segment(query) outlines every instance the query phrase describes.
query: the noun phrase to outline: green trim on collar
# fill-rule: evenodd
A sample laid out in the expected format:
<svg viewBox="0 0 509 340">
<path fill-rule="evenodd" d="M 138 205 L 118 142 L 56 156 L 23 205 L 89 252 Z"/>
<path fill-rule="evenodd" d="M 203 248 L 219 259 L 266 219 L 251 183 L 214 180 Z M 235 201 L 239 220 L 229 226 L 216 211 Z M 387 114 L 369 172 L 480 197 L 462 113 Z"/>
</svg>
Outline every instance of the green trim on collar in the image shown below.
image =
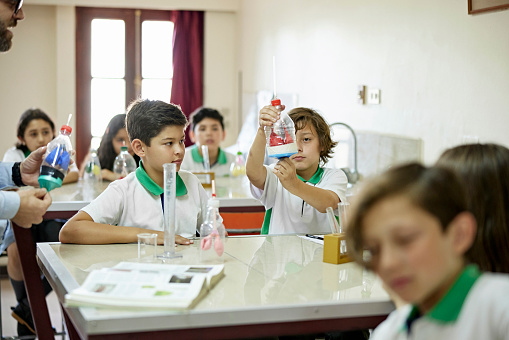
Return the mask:
<svg viewBox="0 0 509 340">
<path fill-rule="evenodd" d="M 197 145 L 196 144 L 192 146 L 191 153 L 194 162 L 199 163 L 203 163 L 203 159 L 202 155 L 200 155 Z M 217 163 L 221 164 L 225 164 L 227 163 L 227 159 L 226 154 L 220 147 L 217 161 L 213 164 L 211 164 L 211 166 Z"/>
<path fill-rule="evenodd" d="M 136 170 L 136 177 L 143 187 L 149 191 L 153 195 L 159 196 L 164 193 L 164 189 L 160 187 L 157 183 L 154 182 L 146 172 L 143 167 L 142 161 L 139 166 Z M 177 171 L 176 186 L 176 197 L 182 196 L 187 194 L 187 189 L 184 182 L 180 176 Z"/>
<path fill-rule="evenodd" d="M 269 230 L 270 223 L 272 211 L 272 208 L 271 208 L 267 210 L 266 210 L 260 234 L 263 235 L 267 235 Z"/>
<path fill-rule="evenodd" d="M 467 265 L 458 278 L 443 298 L 436 304 L 432 310 L 425 314 L 425 317 L 441 323 L 448 323 L 456 321 L 458 317 L 464 302 L 470 290 L 476 281 L 481 275 L 476 265 Z M 419 314 L 418 307 L 414 305 L 403 326 L 405 330 L 409 327 Z"/>
<path fill-rule="evenodd" d="M 470 290 L 476 281 L 481 275 L 478 269 L 475 265 L 467 265 L 464 269 L 456 281 L 446 294 L 437 304 L 433 309 L 426 314 L 427 317 L 446 323 L 455 321 L 460 313 L 463 304 Z"/>
<path fill-rule="evenodd" d="M 324 172 L 324 169 L 319 167 L 317 171 L 315 173 L 308 181 L 304 180 L 301 176 L 297 175 L 298 178 L 305 183 L 308 182 L 314 185 L 318 184 L 322 177 Z"/>
<path fill-rule="evenodd" d="M 31 153 L 31 151 L 27 148 L 28 149 L 22 150 L 24 154 L 24 157 L 27 158 Z"/>
</svg>

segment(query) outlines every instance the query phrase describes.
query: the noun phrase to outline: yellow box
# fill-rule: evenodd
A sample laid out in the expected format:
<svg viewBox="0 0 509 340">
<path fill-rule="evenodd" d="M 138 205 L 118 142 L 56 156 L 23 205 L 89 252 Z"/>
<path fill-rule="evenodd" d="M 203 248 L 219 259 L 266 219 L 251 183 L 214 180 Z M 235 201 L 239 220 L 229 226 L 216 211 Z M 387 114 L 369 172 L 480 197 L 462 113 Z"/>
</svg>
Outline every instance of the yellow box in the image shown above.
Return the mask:
<svg viewBox="0 0 509 340">
<path fill-rule="evenodd" d="M 338 233 L 336 234 L 332 234 L 324 235 L 324 243 L 323 258 L 323 262 L 334 264 L 338 264 L 350 262 L 353 260 L 346 254 L 348 253 L 342 254 L 340 252 L 341 241 L 345 239 L 345 233 Z"/>
</svg>

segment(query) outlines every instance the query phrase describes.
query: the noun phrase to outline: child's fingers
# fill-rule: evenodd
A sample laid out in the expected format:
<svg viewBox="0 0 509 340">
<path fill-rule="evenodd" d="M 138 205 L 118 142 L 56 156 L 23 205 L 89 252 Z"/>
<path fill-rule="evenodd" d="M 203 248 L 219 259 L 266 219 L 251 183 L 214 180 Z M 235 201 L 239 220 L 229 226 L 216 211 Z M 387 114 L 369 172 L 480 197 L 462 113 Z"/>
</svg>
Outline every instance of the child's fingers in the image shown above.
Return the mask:
<svg viewBox="0 0 509 340">
<path fill-rule="evenodd" d="M 179 235 L 175 235 L 175 243 L 178 244 L 184 245 L 188 245 L 192 243 L 193 243 L 193 241 L 183 237 Z"/>
</svg>

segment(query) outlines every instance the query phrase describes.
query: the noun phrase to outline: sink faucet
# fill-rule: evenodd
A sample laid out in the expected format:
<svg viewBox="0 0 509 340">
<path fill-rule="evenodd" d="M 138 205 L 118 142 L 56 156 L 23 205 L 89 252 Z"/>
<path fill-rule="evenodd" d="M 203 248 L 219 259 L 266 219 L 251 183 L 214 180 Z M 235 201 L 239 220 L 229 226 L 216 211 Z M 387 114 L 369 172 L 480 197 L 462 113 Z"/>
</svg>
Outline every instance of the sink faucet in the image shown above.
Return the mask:
<svg viewBox="0 0 509 340">
<path fill-rule="evenodd" d="M 353 184 L 357 182 L 359 178 L 359 176 L 357 164 L 357 138 L 355 133 L 352 127 L 350 127 L 347 123 L 337 122 L 330 125 L 331 130 L 334 126 L 340 125 L 345 127 L 351 131 L 354 141 L 354 169 L 352 170 L 349 168 L 342 168 L 346 175 L 349 183 Z"/>
</svg>

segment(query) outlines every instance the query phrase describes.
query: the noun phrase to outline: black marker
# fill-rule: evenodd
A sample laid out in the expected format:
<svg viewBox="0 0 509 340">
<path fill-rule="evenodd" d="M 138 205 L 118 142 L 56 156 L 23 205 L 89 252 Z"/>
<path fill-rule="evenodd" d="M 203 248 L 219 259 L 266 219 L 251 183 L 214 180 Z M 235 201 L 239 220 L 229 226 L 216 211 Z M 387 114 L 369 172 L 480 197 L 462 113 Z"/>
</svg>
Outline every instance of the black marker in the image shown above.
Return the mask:
<svg viewBox="0 0 509 340">
<path fill-rule="evenodd" d="M 321 236 L 317 236 L 309 234 L 307 234 L 304 236 L 311 238 L 321 240 L 323 241 L 325 239 Z"/>
</svg>

